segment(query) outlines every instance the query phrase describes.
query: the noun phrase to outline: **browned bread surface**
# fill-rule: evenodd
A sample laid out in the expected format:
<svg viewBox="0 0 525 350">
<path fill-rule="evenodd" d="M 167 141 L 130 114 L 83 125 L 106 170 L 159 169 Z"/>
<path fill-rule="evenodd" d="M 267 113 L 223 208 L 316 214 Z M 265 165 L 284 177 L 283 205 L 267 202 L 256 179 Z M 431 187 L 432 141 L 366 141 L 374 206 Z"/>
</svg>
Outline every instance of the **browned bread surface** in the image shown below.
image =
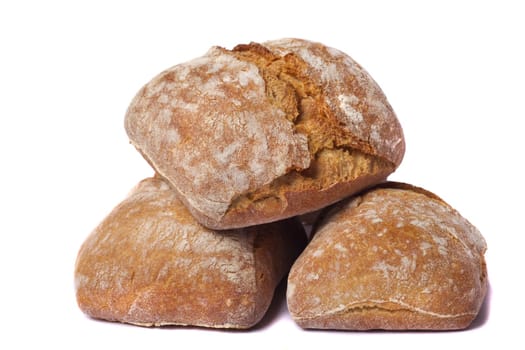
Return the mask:
<svg viewBox="0 0 525 350">
<path fill-rule="evenodd" d="M 207 229 L 198 224 L 164 181 L 158 178 L 151 178 L 141 181 L 130 195 L 111 212 L 86 240 L 79 251 L 75 269 L 75 280 L 77 300 L 81 309 L 91 317 L 146 326 L 172 325 L 187 325 L 228 328 L 249 328 L 262 318 L 271 302 L 275 287 L 283 277 L 305 244 L 306 238 L 300 223 L 292 219 L 254 227 L 219 232 Z"/>
<path fill-rule="evenodd" d="M 445 202 L 428 191 L 405 184 L 387 183 L 351 199 L 337 204 L 325 213 L 315 227 L 314 238 L 294 264 L 289 275 L 287 297 L 289 310 L 295 321 L 303 328 L 322 328 L 356 330 L 377 329 L 427 329 L 438 330 L 467 328 L 478 313 L 487 291 L 487 279 L 484 255 L 486 244 L 478 230 Z"/>
<path fill-rule="evenodd" d="M 124 122 L 131 142 L 159 174 L 167 180 L 197 220 L 207 227 L 218 229 L 242 227 L 269 222 L 317 210 L 383 180 L 400 165 L 405 148 L 402 129 L 390 105 L 378 85 L 362 67 L 344 53 L 321 44 L 297 39 L 284 39 L 258 44 L 239 45 L 232 50 L 215 47 L 202 57 L 175 66 L 161 73 L 140 90 L 130 105 Z"/>
</svg>

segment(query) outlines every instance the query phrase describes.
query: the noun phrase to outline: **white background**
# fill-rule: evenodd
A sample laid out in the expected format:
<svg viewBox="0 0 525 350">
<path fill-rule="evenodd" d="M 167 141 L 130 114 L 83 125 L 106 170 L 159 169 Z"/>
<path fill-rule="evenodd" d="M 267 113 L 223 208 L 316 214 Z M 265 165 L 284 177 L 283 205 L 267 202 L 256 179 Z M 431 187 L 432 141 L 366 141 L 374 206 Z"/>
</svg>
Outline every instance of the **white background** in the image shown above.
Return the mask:
<svg viewBox="0 0 525 350">
<path fill-rule="evenodd" d="M 522 180 L 525 61 L 524 47 L 525 13 L 517 1 L 435 1 L 284 1 L 190 1 L 185 2 L 87 1 L 1 1 L 0 12 L 0 348 L 59 347 L 95 349 L 176 348 L 320 348 L 327 347 L 356 348 L 384 346 L 395 349 L 497 346 L 508 341 L 524 346 L 520 332 L 524 311 L 521 283 L 523 279 L 523 223 L 525 193 Z M 122 123 L 126 108 L 138 89 L 160 71 L 205 53 L 213 44 L 231 48 L 236 44 L 284 37 L 298 37 L 322 42 L 346 52 L 364 66 L 384 90 L 404 129 L 408 149 L 402 164 L 391 179 L 420 185 L 444 198 L 480 229 L 488 242 L 487 260 L 491 290 L 481 316 L 470 330 L 459 332 L 361 332 L 302 331 L 289 319 L 281 292 L 262 324 L 251 331 L 239 332 L 176 328 L 150 329 L 91 320 L 77 309 L 73 286 L 73 268 L 78 248 L 89 233 L 140 179 L 152 175 L 152 170 L 128 142 Z"/>
</svg>

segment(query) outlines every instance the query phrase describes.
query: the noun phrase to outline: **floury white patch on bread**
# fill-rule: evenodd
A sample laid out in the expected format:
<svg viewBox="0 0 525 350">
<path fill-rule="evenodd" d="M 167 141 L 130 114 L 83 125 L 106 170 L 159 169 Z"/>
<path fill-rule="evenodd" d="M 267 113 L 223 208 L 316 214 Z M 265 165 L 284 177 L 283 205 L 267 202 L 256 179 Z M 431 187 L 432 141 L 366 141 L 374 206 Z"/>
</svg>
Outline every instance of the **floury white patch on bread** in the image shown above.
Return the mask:
<svg viewBox="0 0 525 350">
<path fill-rule="evenodd" d="M 314 238 L 292 267 L 289 277 L 289 285 L 294 286 L 288 291 L 287 299 L 290 312 L 295 321 L 304 328 L 326 328 L 355 330 L 378 329 L 428 329 L 437 330 L 466 328 L 478 314 L 487 290 L 487 280 L 484 254 L 487 245 L 478 230 L 455 210 L 436 196 L 427 191 L 406 184 L 387 183 L 370 190 L 352 199 L 340 203 L 321 215 L 320 221 L 315 226 Z"/>
<path fill-rule="evenodd" d="M 362 114 L 353 107 L 352 104 L 356 104 L 359 101 L 358 98 L 353 95 L 339 95 L 338 98 L 340 102 L 340 107 L 345 113 L 352 124 L 358 124 L 363 122 L 363 118 Z"/>
<path fill-rule="evenodd" d="M 320 44 L 298 39 L 285 39 L 257 44 L 239 45 L 232 50 L 215 47 L 202 57 L 175 66 L 161 73 L 142 88 L 133 100 L 126 115 L 125 126 L 131 142 L 149 162 L 158 174 L 167 180 L 196 219 L 208 228 L 223 229 L 244 227 L 278 220 L 314 211 L 383 180 L 399 166 L 404 153 L 404 141 L 401 127 L 390 105 L 373 79 L 354 61 L 343 53 Z"/>
</svg>

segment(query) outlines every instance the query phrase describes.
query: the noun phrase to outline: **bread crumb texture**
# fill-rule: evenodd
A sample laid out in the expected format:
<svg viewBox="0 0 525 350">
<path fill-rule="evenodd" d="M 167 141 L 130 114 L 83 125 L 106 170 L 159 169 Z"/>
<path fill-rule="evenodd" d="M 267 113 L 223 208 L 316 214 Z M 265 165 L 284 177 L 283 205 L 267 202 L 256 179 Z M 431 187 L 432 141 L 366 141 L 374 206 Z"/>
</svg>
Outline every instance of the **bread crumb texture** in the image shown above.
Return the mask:
<svg viewBox="0 0 525 350">
<path fill-rule="evenodd" d="M 257 241 L 261 240 L 261 232 L 268 236 L 265 240 L 272 240 L 273 252 L 282 252 L 284 243 L 282 238 L 285 223 L 277 223 L 260 227 L 261 231 L 251 228 L 217 232 L 205 228 L 197 223 L 163 180 L 156 178 L 143 180 L 126 199 L 116 207 L 86 240 L 79 251 L 75 271 L 75 282 L 78 304 L 85 313 L 96 318 L 147 326 L 172 324 L 227 328 L 247 328 L 259 321 L 269 305 L 275 286 L 294 259 L 292 246 L 289 250 L 287 260 L 276 254 L 269 254 L 264 262 L 256 261 Z M 259 269 L 259 265 L 271 272 Z"/>
<path fill-rule="evenodd" d="M 424 193 L 400 188 L 378 188 L 332 209 L 319 226 L 312 241 L 294 265 L 289 277 L 289 287 L 287 295 L 290 312 L 299 325 L 306 328 L 363 329 L 458 329 L 467 327 L 478 313 L 487 290 L 487 280 L 484 256 L 486 244 L 479 231 L 455 210 L 435 196 L 430 197 Z"/>
<path fill-rule="evenodd" d="M 284 39 L 258 44 L 239 45 L 232 50 L 215 47 L 202 57 L 170 68 L 159 75 L 141 89 L 128 108 L 125 124 L 130 140 L 161 176 L 168 180 L 195 216 L 212 227 L 223 228 L 220 223 L 225 215 L 245 210 L 258 212 L 254 218 L 267 216 L 272 221 L 289 207 L 287 194 L 305 191 L 324 191 L 339 183 L 352 181 L 368 175 L 384 178 L 401 163 L 405 146 L 401 127 L 391 107 L 379 87 L 364 69 L 344 53 L 317 43 L 296 39 Z M 330 203 L 324 201 L 286 214 L 291 216 L 318 209 Z M 348 191 L 330 200 L 335 201 L 349 195 Z M 244 226 L 261 222 L 243 222 Z M 232 221 L 231 226 L 241 225 Z"/>
</svg>

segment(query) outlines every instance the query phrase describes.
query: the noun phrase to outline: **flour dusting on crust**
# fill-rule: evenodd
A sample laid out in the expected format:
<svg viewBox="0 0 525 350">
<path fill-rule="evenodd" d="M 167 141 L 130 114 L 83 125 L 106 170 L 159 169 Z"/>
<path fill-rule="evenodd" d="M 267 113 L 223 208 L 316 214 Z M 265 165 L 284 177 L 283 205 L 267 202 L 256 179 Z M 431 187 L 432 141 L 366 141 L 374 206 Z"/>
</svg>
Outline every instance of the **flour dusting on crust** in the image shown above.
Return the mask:
<svg viewBox="0 0 525 350">
<path fill-rule="evenodd" d="M 456 211 L 444 202 L 415 191 L 393 188 L 377 188 L 333 209 L 319 226 L 312 241 L 292 268 L 289 279 L 294 286 L 293 299 L 287 300 L 294 319 L 315 324 L 315 319 L 332 317 L 332 324 L 359 324 L 363 327 L 388 327 L 389 318 L 394 318 L 396 310 L 434 319 L 430 324 L 438 319 L 453 322 L 462 318 L 473 320 L 479 309 L 486 289 L 486 268 L 482 259 L 487 246 L 480 232 Z M 377 324 L 367 318 L 367 310 L 390 310 Z"/>
<path fill-rule="evenodd" d="M 405 146 L 401 127 L 393 110 L 380 88 L 367 71 L 363 68 L 349 56 L 339 50 L 317 43 L 299 39 L 281 39 L 263 43 L 268 48 L 282 55 L 293 53 L 301 57 L 311 68 L 311 75 L 322 87 L 326 101 L 342 124 L 346 126 L 350 132 L 356 136 L 363 142 L 369 143 L 378 156 L 384 157 L 398 166 L 404 154 Z"/>
<path fill-rule="evenodd" d="M 137 94 L 128 111 L 126 118 L 126 129 L 133 143 L 154 166 L 161 175 L 166 178 L 194 209 L 216 220 L 220 220 L 235 197 L 263 186 L 293 169 L 306 169 L 310 164 L 307 136 L 295 132 L 293 123 L 287 120 L 283 111 L 268 102 L 265 93 L 265 83 L 254 64 L 236 59 L 224 49 L 212 48 L 206 55 L 186 63 L 175 66 L 156 77 Z"/>
</svg>

